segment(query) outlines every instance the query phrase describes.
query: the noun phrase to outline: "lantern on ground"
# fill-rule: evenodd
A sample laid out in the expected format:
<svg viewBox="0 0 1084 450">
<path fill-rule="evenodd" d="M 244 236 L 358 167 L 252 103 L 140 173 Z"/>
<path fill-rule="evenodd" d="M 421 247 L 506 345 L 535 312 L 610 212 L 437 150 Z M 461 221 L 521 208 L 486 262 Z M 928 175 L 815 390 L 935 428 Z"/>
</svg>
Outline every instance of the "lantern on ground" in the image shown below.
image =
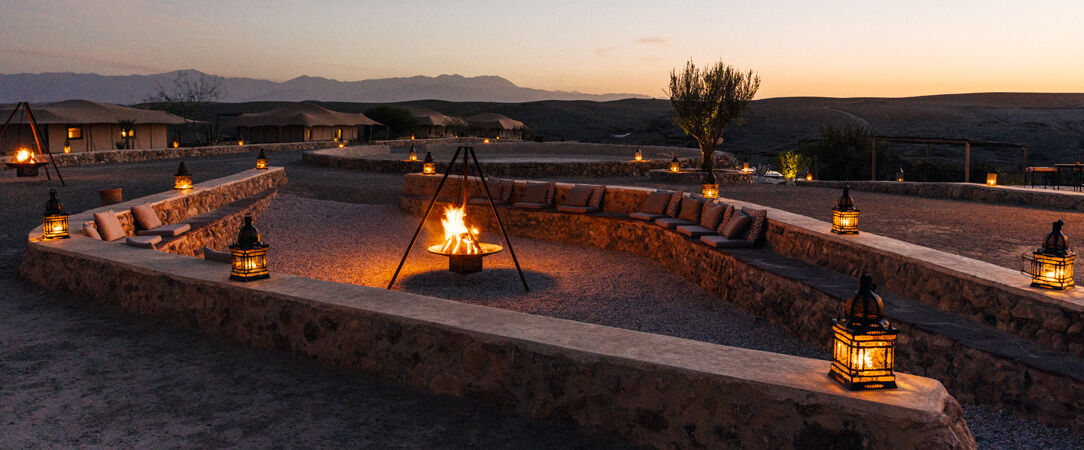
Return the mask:
<svg viewBox="0 0 1084 450">
<path fill-rule="evenodd" d="M 412 143 L 408 156 L 408 160 L 411 161 L 417 161 L 418 157 L 414 146 Z"/>
<path fill-rule="evenodd" d="M 845 186 L 836 206 L 832 211 L 832 225 L 831 232 L 837 234 L 858 234 L 858 217 L 859 211 L 855 206 L 855 204 L 849 193 L 850 186 Z"/>
<path fill-rule="evenodd" d="M 71 146 L 70 139 L 66 139 L 63 146 L 63 153 L 67 153 L 66 154 L 71 152 Z"/>
<path fill-rule="evenodd" d="M 643 161 L 643 156 L 641 151 L 638 147 L 634 155 L 634 160 L 640 162 L 638 161 Z"/>
<path fill-rule="evenodd" d="M 245 216 L 245 222 L 238 234 L 237 242 L 229 247 L 231 255 L 232 266 L 230 279 L 244 282 L 270 278 L 266 263 L 266 256 L 269 246 L 261 242 L 259 233 L 253 225 L 253 216 Z"/>
<path fill-rule="evenodd" d="M 483 143 L 487 144 L 490 143 L 490 142 L 489 138 L 484 138 Z"/>
<path fill-rule="evenodd" d="M 753 171 L 751 167 L 750 166 L 749 162 L 743 162 L 741 171 L 743 172 L 741 173 L 750 173 Z"/>
<path fill-rule="evenodd" d="M 183 161 L 182 161 L 174 177 L 175 182 L 174 187 L 175 190 L 183 190 L 189 189 L 193 188 L 191 176 L 187 170 Z"/>
<path fill-rule="evenodd" d="M 846 302 L 842 317 L 834 320 L 833 331 L 833 361 L 829 374 L 849 390 L 864 390 L 896 388 L 893 366 L 894 362 L 894 345 L 898 332 L 884 316 L 884 308 L 882 300 L 874 291 L 876 287 L 868 274 L 860 277 L 859 289 L 851 299 Z"/>
<path fill-rule="evenodd" d="M 986 180 L 986 184 L 990 186 L 996 186 L 997 184 L 997 173 L 993 172 L 991 172 L 987 174 Z"/>
<path fill-rule="evenodd" d="M 1031 286 L 1059 290 L 1074 288 L 1074 269 L 1075 255 L 1072 250 L 1068 248 L 1066 237 L 1061 231 L 1064 222 L 1060 220 L 1053 223 L 1052 230 L 1047 236 L 1042 246 L 1030 255 L 1022 255 L 1023 264 L 1022 272 L 1030 276 L 1032 280 Z"/>
<path fill-rule="evenodd" d="M 175 140 L 172 143 L 172 147 L 174 148 L 178 148 L 179 146 L 179 141 Z"/>
<path fill-rule="evenodd" d="M 45 206 L 45 210 L 43 217 L 42 230 L 43 230 L 41 239 L 45 241 L 52 240 L 69 238 L 68 214 L 63 211 L 63 206 L 57 197 L 57 193 L 54 188 L 49 191 L 50 197 Z"/>
<path fill-rule="evenodd" d="M 261 149 L 257 157 L 256 164 L 256 169 L 260 169 L 263 170 L 268 168 L 268 163 L 267 158 L 263 149 Z"/>
<path fill-rule="evenodd" d="M 904 180 L 904 172 L 901 166 L 897 171 L 896 176 L 896 181 L 899 182 L 903 182 Z"/>
<path fill-rule="evenodd" d="M 679 172 L 680 170 L 680 163 L 675 154 L 672 159 L 669 166 L 669 170 L 672 172 Z"/>
<path fill-rule="evenodd" d="M 345 141 L 339 141 L 338 144 L 338 148 L 344 148 L 345 146 Z"/>
<path fill-rule="evenodd" d="M 713 171 L 709 171 L 704 176 L 702 180 L 702 194 L 705 199 L 714 199 L 718 198 L 718 183 Z"/>
<path fill-rule="evenodd" d="M 243 146 L 245 142 L 243 139 L 239 139 L 238 142 L 238 146 Z"/>
<path fill-rule="evenodd" d="M 431 154 L 431 152 L 427 151 L 423 164 L 422 170 L 423 174 L 435 174 L 435 163 Z"/>
<path fill-rule="evenodd" d="M 805 178 L 806 181 L 813 181 L 814 179 L 813 173 L 811 171 L 807 171 Z"/>
</svg>

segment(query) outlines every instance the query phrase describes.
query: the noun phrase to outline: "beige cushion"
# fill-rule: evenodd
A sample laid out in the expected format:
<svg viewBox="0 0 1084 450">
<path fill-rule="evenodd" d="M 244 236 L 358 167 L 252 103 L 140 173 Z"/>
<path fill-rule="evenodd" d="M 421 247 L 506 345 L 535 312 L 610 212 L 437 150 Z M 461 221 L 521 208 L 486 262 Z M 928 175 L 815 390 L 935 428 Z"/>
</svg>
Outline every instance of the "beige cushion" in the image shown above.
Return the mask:
<svg viewBox="0 0 1084 450">
<path fill-rule="evenodd" d="M 649 194 L 639 212 L 640 212 L 652 215 L 661 215 L 666 213 L 667 207 L 671 200 L 672 194 L 668 192 L 658 191 Z"/>
<path fill-rule="evenodd" d="M 227 263 L 232 263 L 232 257 L 231 253 L 227 252 L 218 251 L 207 247 L 203 247 L 203 258 L 206 260 Z"/>
<path fill-rule="evenodd" d="M 82 225 L 82 231 L 83 235 L 91 238 L 100 240 L 102 239 L 94 225 L 94 222 L 87 222 Z"/>
<path fill-rule="evenodd" d="M 698 223 L 700 220 L 700 214 L 702 205 L 702 201 L 696 198 L 690 197 L 682 199 L 680 211 L 678 218 L 691 222 Z"/>
<path fill-rule="evenodd" d="M 752 218 L 743 212 L 737 212 L 730 220 L 720 233 L 720 234 L 728 239 L 736 239 L 743 238 L 753 221 Z"/>
<path fill-rule="evenodd" d="M 695 238 L 702 236 L 709 235 L 714 235 L 716 234 L 715 230 L 698 225 L 683 225 L 676 228 L 677 232 L 681 234 Z"/>
<path fill-rule="evenodd" d="M 602 199 L 605 192 L 605 186 L 595 186 L 593 190 L 590 198 L 588 202 L 587 206 L 595 208 L 601 208 Z"/>
<path fill-rule="evenodd" d="M 690 225 L 695 225 L 695 223 L 682 219 L 677 218 L 663 217 L 655 220 L 655 224 L 661 227 L 669 229 L 673 229 L 679 226 Z"/>
<path fill-rule="evenodd" d="M 721 203 L 711 202 L 702 215 L 700 222 L 701 226 L 714 230 L 717 229 L 722 220 L 728 205 Z"/>
<path fill-rule="evenodd" d="M 700 241 L 714 248 L 743 248 L 753 246 L 750 242 L 744 239 L 728 239 L 723 236 L 700 236 Z"/>
<path fill-rule="evenodd" d="M 666 216 L 662 214 L 654 214 L 643 212 L 636 212 L 629 214 L 629 218 L 645 221 L 652 221 Z"/>
<path fill-rule="evenodd" d="M 592 187 L 577 185 L 570 190 L 564 200 L 563 205 L 585 207 L 590 199 L 593 191 Z"/>
<path fill-rule="evenodd" d="M 173 237 L 178 236 L 190 230 L 191 225 L 182 223 L 180 224 L 163 225 L 150 230 L 140 230 L 136 232 L 137 235 L 146 236 L 151 236 L 151 235 L 167 237 Z"/>
<path fill-rule="evenodd" d="M 149 248 L 153 249 L 155 245 L 161 241 L 161 236 L 131 236 L 127 238 L 125 243 L 130 246 L 142 248 Z"/>
<path fill-rule="evenodd" d="M 520 202 L 531 203 L 547 204 L 547 198 L 550 185 L 549 183 L 540 183 L 528 182 L 522 198 Z"/>
<path fill-rule="evenodd" d="M 510 202 L 514 189 L 514 182 L 511 180 L 501 180 L 500 187 L 500 198 L 496 201 L 501 204 L 506 204 Z"/>
<path fill-rule="evenodd" d="M 139 229 L 148 230 L 156 228 L 162 225 L 162 223 L 153 208 L 148 205 L 138 205 L 131 208 L 131 213 Z"/>
<path fill-rule="evenodd" d="M 96 227 L 102 239 L 110 242 L 118 240 L 125 237 L 125 232 L 119 221 L 116 217 L 116 213 L 111 210 L 94 214 Z"/>
</svg>

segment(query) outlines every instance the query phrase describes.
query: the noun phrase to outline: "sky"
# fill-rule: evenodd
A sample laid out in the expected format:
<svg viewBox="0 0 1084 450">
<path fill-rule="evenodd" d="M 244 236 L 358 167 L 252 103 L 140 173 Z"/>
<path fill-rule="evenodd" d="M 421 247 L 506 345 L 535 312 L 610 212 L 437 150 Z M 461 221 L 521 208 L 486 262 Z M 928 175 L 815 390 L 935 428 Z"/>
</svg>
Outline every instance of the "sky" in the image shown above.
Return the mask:
<svg viewBox="0 0 1084 450">
<path fill-rule="evenodd" d="M 257 0 L 177 1 L 132 0 L 0 0 L 0 73 L 89 72 L 113 75 L 157 73 L 192 68 L 208 73 L 282 81 L 306 74 L 346 81 L 420 75 L 499 75 L 523 87 L 593 93 L 631 93 L 663 98 L 670 71 L 691 59 L 700 65 L 722 61 L 743 70 L 755 70 L 763 80 L 757 98 L 794 96 L 889 97 L 971 92 L 1084 92 L 1084 1 L 924 1 L 698 1 L 565 1 L 467 0 L 421 1 Z"/>
</svg>

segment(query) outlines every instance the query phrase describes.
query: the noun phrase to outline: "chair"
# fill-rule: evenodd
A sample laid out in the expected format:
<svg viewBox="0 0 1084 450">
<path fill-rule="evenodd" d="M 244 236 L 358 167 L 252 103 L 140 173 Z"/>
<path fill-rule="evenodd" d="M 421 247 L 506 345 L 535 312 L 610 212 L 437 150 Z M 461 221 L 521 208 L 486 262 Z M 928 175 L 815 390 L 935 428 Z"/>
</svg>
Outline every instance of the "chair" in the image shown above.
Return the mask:
<svg viewBox="0 0 1084 450">
<path fill-rule="evenodd" d="M 1060 189 L 1060 181 L 1058 178 L 1058 170 L 1054 167 L 1044 167 L 1034 166 L 1025 168 L 1025 184 L 1034 188 L 1036 185 L 1036 176 L 1042 177 L 1042 183 L 1043 187 L 1053 186 L 1057 189 Z"/>
</svg>

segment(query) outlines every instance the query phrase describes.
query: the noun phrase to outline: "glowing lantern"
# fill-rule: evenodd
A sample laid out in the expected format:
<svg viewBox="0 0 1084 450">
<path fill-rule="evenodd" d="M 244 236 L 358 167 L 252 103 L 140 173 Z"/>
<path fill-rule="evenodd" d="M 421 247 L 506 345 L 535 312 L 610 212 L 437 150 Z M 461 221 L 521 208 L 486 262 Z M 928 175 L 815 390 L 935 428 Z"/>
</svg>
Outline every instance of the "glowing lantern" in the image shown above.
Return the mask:
<svg viewBox="0 0 1084 450">
<path fill-rule="evenodd" d="M 1075 284 L 1073 267 L 1075 260 L 1075 253 L 1068 247 L 1066 237 L 1061 231 L 1064 222 L 1060 220 L 1053 223 L 1052 230 L 1045 239 L 1043 245 L 1030 255 L 1022 255 L 1023 264 L 1022 272 L 1030 276 L 1032 280 L 1031 286 L 1059 290 L 1073 288 Z"/>
<path fill-rule="evenodd" d="M 997 184 L 997 173 L 992 172 L 987 174 L 986 180 L 986 184 L 990 186 L 996 186 Z"/>
<path fill-rule="evenodd" d="M 641 151 L 638 147 L 634 155 L 634 160 L 640 162 L 638 161 L 643 161 L 643 156 Z"/>
<path fill-rule="evenodd" d="M 69 139 L 66 139 L 64 143 L 63 150 L 64 153 L 71 153 L 71 144 Z"/>
<path fill-rule="evenodd" d="M 422 174 L 435 174 L 435 163 L 430 152 L 428 150 L 423 163 Z"/>
<path fill-rule="evenodd" d="M 859 289 L 845 305 L 842 317 L 834 320 L 833 331 L 833 360 L 829 374 L 835 379 L 850 390 L 864 390 L 896 388 L 894 373 L 894 345 L 898 332 L 884 316 L 883 300 L 874 292 L 876 288 L 870 276 L 864 274 L 860 279 Z"/>
<path fill-rule="evenodd" d="M 179 146 L 179 142 L 176 140 L 175 139 L 172 143 L 173 148 L 178 148 Z"/>
<path fill-rule="evenodd" d="M 500 140 L 501 138 L 502 137 L 498 136 L 497 135 L 496 140 Z"/>
<path fill-rule="evenodd" d="M 742 173 L 751 173 L 754 171 L 753 170 L 750 166 L 749 162 L 743 162 L 742 169 L 741 168 Z"/>
<path fill-rule="evenodd" d="M 187 170 L 183 161 L 182 161 L 174 177 L 175 181 L 174 186 L 174 190 L 183 190 L 189 189 L 193 188 L 191 176 Z"/>
<path fill-rule="evenodd" d="M 123 130 L 123 128 L 121 132 L 121 137 L 126 139 L 128 136 L 127 130 Z"/>
<path fill-rule="evenodd" d="M 239 139 L 238 142 L 238 146 L 243 146 L 245 142 L 243 139 Z"/>
<path fill-rule="evenodd" d="M 897 171 L 896 176 L 896 181 L 899 182 L 903 182 L 904 180 L 904 172 L 901 166 Z"/>
<path fill-rule="evenodd" d="M 256 164 L 256 169 L 264 170 L 268 168 L 268 163 L 267 158 L 263 149 L 261 149 L 257 157 Z"/>
<path fill-rule="evenodd" d="M 345 143 L 344 141 L 340 141 L 338 144 L 338 148 L 343 148 L 345 147 Z"/>
<path fill-rule="evenodd" d="M 245 282 L 269 278 L 266 257 L 269 246 L 261 242 L 259 232 L 253 225 L 253 216 L 244 216 L 245 223 L 239 232 L 237 242 L 229 247 L 231 254 L 232 267 L 230 278 L 232 280 Z"/>
<path fill-rule="evenodd" d="M 490 143 L 490 142 L 489 138 L 484 138 L 483 143 L 487 144 Z"/>
<path fill-rule="evenodd" d="M 702 194 L 705 199 L 713 199 L 718 198 L 718 183 L 716 177 L 713 172 L 709 171 L 704 176 L 702 182 Z"/>
<path fill-rule="evenodd" d="M 672 159 L 670 163 L 669 170 L 672 172 L 679 172 L 680 170 L 680 163 L 675 155 Z"/>
<path fill-rule="evenodd" d="M 831 232 L 837 234 L 858 234 L 858 217 L 859 211 L 855 206 L 855 204 L 849 193 L 850 186 L 845 186 L 836 206 L 832 211 L 832 227 Z"/>
<path fill-rule="evenodd" d="M 806 173 L 805 180 L 808 181 L 813 181 L 814 179 L 812 172 L 811 171 Z"/>
<path fill-rule="evenodd" d="M 45 206 L 45 210 L 43 217 L 42 230 L 43 230 L 41 239 L 45 241 L 52 240 L 69 238 L 68 214 L 64 211 L 61 203 L 57 197 L 57 193 L 54 188 L 49 191 L 50 197 Z"/>
<path fill-rule="evenodd" d="M 415 135 L 412 134 L 410 139 L 413 140 L 415 140 Z"/>
<path fill-rule="evenodd" d="M 409 153 L 408 158 L 409 161 L 417 161 L 418 157 L 414 146 L 412 143 Z"/>
</svg>

